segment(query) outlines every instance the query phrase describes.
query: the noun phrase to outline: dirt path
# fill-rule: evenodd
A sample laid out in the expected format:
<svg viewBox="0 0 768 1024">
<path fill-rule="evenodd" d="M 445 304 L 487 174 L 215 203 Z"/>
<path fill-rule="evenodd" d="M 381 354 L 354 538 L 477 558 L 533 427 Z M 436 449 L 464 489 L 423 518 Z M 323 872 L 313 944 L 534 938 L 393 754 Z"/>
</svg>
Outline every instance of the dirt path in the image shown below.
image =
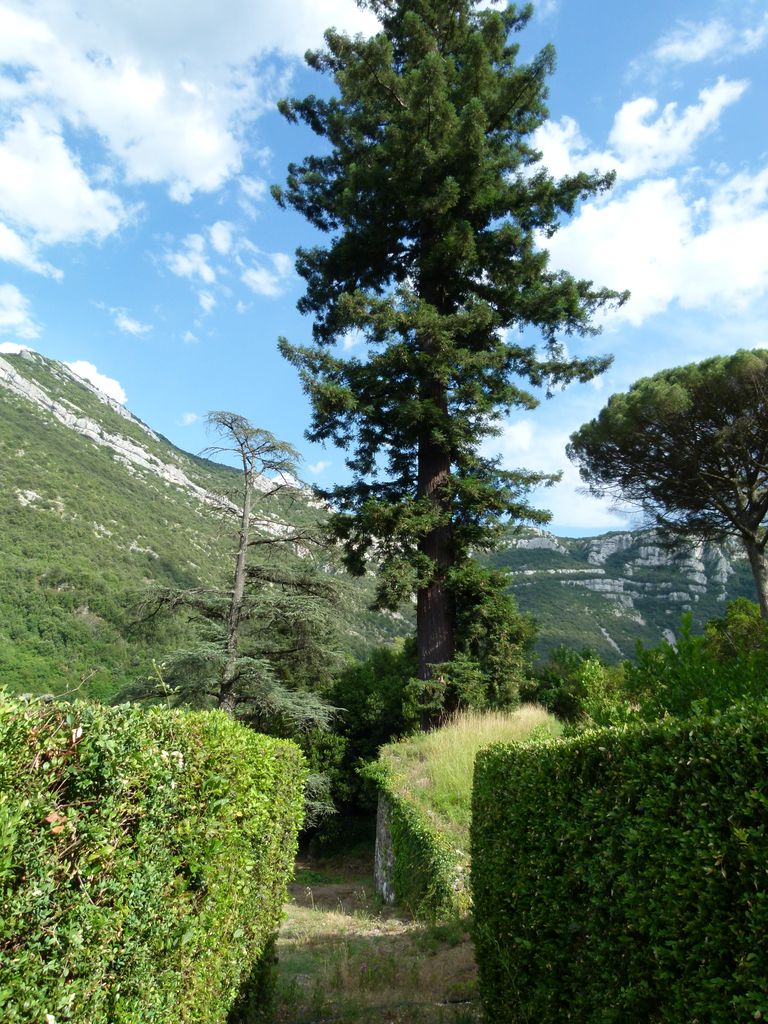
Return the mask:
<svg viewBox="0 0 768 1024">
<path fill-rule="evenodd" d="M 480 1020 L 472 946 L 464 929 L 458 924 L 431 927 L 414 922 L 402 909 L 383 908 L 373 892 L 372 865 L 366 860 L 339 860 L 322 862 L 299 861 L 278 943 L 279 968 L 276 1018 L 277 1024 L 364 1024 L 474 1024 Z"/>
</svg>

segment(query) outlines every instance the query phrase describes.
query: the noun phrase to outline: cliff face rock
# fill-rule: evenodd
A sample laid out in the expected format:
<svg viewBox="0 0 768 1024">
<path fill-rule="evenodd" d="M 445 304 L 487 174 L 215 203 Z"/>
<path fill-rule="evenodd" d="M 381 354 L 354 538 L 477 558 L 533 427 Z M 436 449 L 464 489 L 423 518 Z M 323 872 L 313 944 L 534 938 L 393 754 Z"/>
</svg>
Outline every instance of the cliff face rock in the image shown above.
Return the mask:
<svg viewBox="0 0 768 1024">
<path fill-rule="evenodd" d="M 506 571 L 510 586 L 523 610 L 531 613 L 539 623 L 539 649 L 542 655 L 561 643 L 577 647 L 589 647 L 608 660 L 633 656 L 638 639 L 648 646 L 676 636 L 683 612 L 691 612 L 695 629 L 709 619 L 723 614 L 725 601 L 740 596 L 755 597 L 747 562 L 736 543 L 717 544 L 697 542 L 671 548 L 654 529 L 616 532 L 584 539 L 557 537 L 538 529 L 510 536 L 508 546 L 491 557 L 489 561 Z"/>
</svg>

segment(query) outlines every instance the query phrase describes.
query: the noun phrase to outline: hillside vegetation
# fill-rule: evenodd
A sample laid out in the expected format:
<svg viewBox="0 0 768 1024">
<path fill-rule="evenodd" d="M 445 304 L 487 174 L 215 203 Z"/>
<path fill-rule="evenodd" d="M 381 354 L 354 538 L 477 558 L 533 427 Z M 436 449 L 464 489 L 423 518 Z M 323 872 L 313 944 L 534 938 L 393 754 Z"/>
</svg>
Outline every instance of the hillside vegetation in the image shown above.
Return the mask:
<svg viewBox="0 0 768 1024">
<path fill-rule="evenodd" d="M 179 450 L 61 364 L 30 352 L 0 358 L 0 510 L 4 525 L 0 546 L 0 682 L 15 692 L 69 691 L 106 700 L 138 676 L 152 672 L 152 660 L 188 641 L 183 621 L 149 637 L 133 628 L 135 602 L 150 586 L 193 587 L 227 584 L 235 542 L 204 498 L 206 493 L 226 495 L 238 489 L 237 471 Z M 661 548 L 653 532 L 617 533 L 581 540 L 528 531 L 510 536 L 507 545 L 490 557 L 493 565 L 504 570 L 521 609 L 536 614 L 542 656 L 561 643 L 589 647 L 609 662 L 633 655 L 637 639 L 653 645 L 678 625 L 680 612 L 691 607 L 695 627 L 723 611 L 725 598 L 753 595 L 747 562 L 728 548 L 705 544 L 675 554 Z M 411 629 L 411 616 L 370 612 L 374 579 L 346 580 L 340 614 L 343 650 L 354 656 Z M 278 495 L 263 512 L 276 524 L 299 526 L 320 514 L 307 491 L 294 490 Z"/>
<path fill-rule="evenodd" d="M 539 530 L 527 529 L 509 533 L 507 543 L 487 558 L 491 564 L 507 573 L 508 585 L 522 611 L 534 615 L 539 633 L 538 652 L 543 658 L 561 644 L 577 650 L 587 647 L 608 663 L 634 657 L 637 641 L 654 646 L 664 639 L 675 639 L 683 612 L 691 612 L 694 629 L 700 630 L 708 619 L 722 616 L 727 602 L 739 597 L 754 598 L 754 585 L 745 554 L 735 544 L 687 543 L 675 549 L 664 545 L 656 531 L 650 529 L 609 533 L 589 538 L 564 538 Z"/>
<path fill-rule="evenodd" d="M 152 671 L 152 659 L 187 642 L 186 624 L 178 621 L 149 636 L 134 628 L 136 601 L 153 585 L 183 588 L 229 584 L 235 539 L 204 496 L 236 494 L 240 476 L 234 469 L 182 452 L 74 374 L 64 365 L 31 352 L 0 358 L 0 513 L 4 523 L 0 548 L 0 683 L 15 692 L 57 692 L 75 690 L 79 695 L 108 699 L 134 678 Z M 407 630 L 408 621 L 367 611 L 371 585 L 348 580 L 339 612 L 346 650 L 354 655 Z M 285 522 L 297 527 L 323 513 L 310 505 L 310 493 L 293 488 L 272 497 L 259 513 L 279 529 Z"/>
</svg>

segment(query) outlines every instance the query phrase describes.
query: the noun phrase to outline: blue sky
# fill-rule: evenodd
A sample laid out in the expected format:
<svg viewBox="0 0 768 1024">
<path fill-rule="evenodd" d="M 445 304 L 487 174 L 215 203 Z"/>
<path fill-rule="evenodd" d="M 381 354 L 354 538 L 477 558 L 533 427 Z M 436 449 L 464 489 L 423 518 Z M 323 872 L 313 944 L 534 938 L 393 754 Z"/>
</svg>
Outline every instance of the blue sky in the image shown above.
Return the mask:
<svg viewBox="0 0 768 1024">
<path fill-rule="evenodd" d="M 274 110 L 277 98 L 327 88 L 300 60 L 305 48 L 320 44 L 325 26 L 369 32 L 375 24 L 349 0 L 298 0 L 282 8 L 256 0 L 189 0 L 182 7 L 167 0 L 0 0 L 0 347 L 22 344 L 76 365 L 182 448 L 196 452 L 209 443 L 201 420 L 209 409 L 231 409 L 295 444 L 305 453 L 304 478 L 327 485 L 344 474 L 342 452 L 309 445 L 303 438 L 310 412 L 293 370 L 276 353 L 277 336 L 304 343 L 310 326 L 294 309 L 303 284 L 293 271 L 293 252 L 313 236 L 298 215 L 276 209 L 267 186 L 283 180 L 287 163 L 317 149 L 311 132 L 286 124 Z M 614 167 L 619 179 L 612 193 L 586 206 L 548 243 L 552 264 L 605 285 L 632 290 L 631 302 L 605 322 L 602 336 L 572 344 L 572 352 L 613 352 L 615 364 L 600 380 L 562 392 L 530 413 L 512 414 L 494 445 L 509 465 L 565 471 L 563 483 L 540 494 L 538 503 L 552 510 L 554 532 L 581 534 L 620 527 L 628 521 L 579 491 L 578 475 L 562 451 L 569 434 L 598 411 L 610 395 L 649 372 L 768 341 L 768 3 L 671 0 L 619 5 L 605 0 L 543 0 L 520 40 L 523 59 L 553 41 L 559 66 L 550 83 L 550 120 L 539 134 L 538 144 L 553 174 Z"/>
</svg>

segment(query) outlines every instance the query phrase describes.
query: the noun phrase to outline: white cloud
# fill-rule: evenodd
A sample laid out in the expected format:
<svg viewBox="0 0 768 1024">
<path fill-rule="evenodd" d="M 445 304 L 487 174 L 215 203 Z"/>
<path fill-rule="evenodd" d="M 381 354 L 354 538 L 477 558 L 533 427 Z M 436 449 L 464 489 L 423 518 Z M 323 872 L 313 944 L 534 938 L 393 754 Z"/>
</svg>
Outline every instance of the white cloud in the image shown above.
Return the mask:
<svg viewBox="0 0 768 1024">
<path fill-rule="evenodd" d="M 535 6 L 535 13 L 537 17 L 543 20 L 551 17 L 558 12 L 560 5 L 560 0 L 539 0 Z"/>
<path fill-rule="evenodd" d="M 188 412 L 183 414 L 178 422 L 178 425 L 183 426 L 189 426 L 199 422 L 200 416 L 193 412 Z"/>
<path fill-rule="evenodd" d="M 212 245 L 216 252 L 222 255 L 228 254 L 232 246 L 234 225 L 226 221 L 218 221 L 209 227 L 209 233 Z"/>
<path fill-rule="evenodd" d="M 211 312 L 216 305 L 216 298 L 210 291 L 202 290 L 198 292 L 198 301 L 205 314 Z"/>
<path fill-rule="evenodd" d="M 31 245 L 17 233 L 6 225 L 0 222 L 0 259 L 18 264 L 28 270 L 59 280 L 63 277 L 62 272 L 48 262 L 40 260 L 35 253 Z"/>
<path fill-rule="evenodd" d="M 768 12 L 753 26 L 738 28 L 721 18 L 715 18 L 703 23 L 681 21 L 670 33 L 662 37 L 651 52 L 651 58 L 660 63 L 695 63 L 711 58 L 717 61 L 752 52 L 760 48 L 768 38 Z"/>
<path fill-rule="evenodd" d="M 98 241 L 113 233 L 125 222 L 129 215 L 119 197 L 106 189 L 92 187 L 86 174 L 66 144 L 57 123 L 43 112 L 28 107 L 8 123 L 0 143 L 0 213 L 23 234 L 30 234 L 38 244 L 80 241 L 88 237 Z"/>
<path fill-rule="evenodd" d="M 199 339 L 190 331 L 186 330 L 182 338 L 184 343 L 189 344 L 198 343 Z"/>
<path fill-rule="evenodd" d="M 680 23 L 673 31 L 661 38 L 652 52 L 652 57 L 661 62 L 670 62 L 691 63 L 700 61 L 723 52 L 724 47 L 730 41 L 733 29 L 720 18 L 701 24 L 686 22 Z"/>
<path fill-rule="evenodd" d="M 205 238 L 199 234 L 190 234 L 183 240 L 183 249 L 178 252 L 166 254 L 166 264 L 175 276 L 191 278 L 199 277 L 204 284 L 212 284 L 216 278 L 215 272 L 206 260 L 205 251 Z"/>
<path fill-rule="evenodd" d="M 241 176 L 238 180 L 241 190 L 246 197 L 254 201 L 260 201 L 266 197 L 268 190 L 267 183 L 263 180 L 245 176 Z"/>
<path fill-rule="evenodd" d="M 268 193 L 268 185 L 264 180 L 247 176 L 242 176 L 237 180 L 240 187 L 239 205 L 246 215 L 252 219 L 256 219 L 259 214 L 257 206 L 264 199 Z"/>
<path fill-rule="evenodd" d="M 263 254 L 272 264 L 271 268 L 262 263 L 245 269 L 241 276 L 242 282 L 255 293 L 267 297 L 278 297 L 283 294 L 293 273 L 293 260 L 288 254 L 279 253 Z"/>
<path fill-rule="evenodd" d="M 551 487 L 539 489 L 531 494 L 531 502 L 535 507 L 547 509 L 552 512 L 554 529 L 614 529 L 627 527 L 626 517 L 611 510 L 609 504 L 583 493 L 583 486 L 577 469 L 568 459 L 564 449 L 570 437 L 565 433 L 533 424 L 529 419 L 520 419 L 504 423 L 500 436 L 486 439 L 481 449 L 486 456 L 501 455 L 502 467 L 509 469 L 523 468 L 545 473 L 563 472 L 561 481 Z"/>
<path fill-rule="evenodd" d="M 768 290 L 768 167 L 755 175 L 739 174 L 716 186 L 707 196 L 689 197 L 676 179 L 649 180 L 607 202 L 585 206 L 578 216 L 547 242 L 553 264 L 612 288 L 630 287 L 633 295 L 624 308 L 611 315 L 612 321 L 627 321 L 636 326 L 677 302 L 682 308 L 718 311 L 742 309 Z"/>
<path fill-rule="evenodd" d="M 591 204 L 584 207 L 578 216 L 546 243 L 554 266 L 562 267 L 599 284 L 619 290 L 630 286 L 633 295 L 628 303 L 613 316 L 637 325 L 666 308 L 675 296 L 684 241 L 692 234 L 692 215 L 673 178 L 643 182 L 628 193 L 603 204 Z"/>
<path fill-rule="evenodd" d="M 713 86 L 700 90 L 698 103 L 689 105 L 680 113 L 676 103 L 668 103 L 659 111 L 658 101 L 650 97 L 640 97 L 623 104 L 615 116 L 606 151 L 591 149 L 574 119 L 565 116 L 558 122 L 546 122 L 536 133 L 536 146 L 542 153 L 544 163 L 555 176 L 593 170 L 615 170 L 621 181 L 635 180 L 650 174 L 663 172 L 688 160 L 700 139 L 717 126 L 724 110 L 742 96 L 748 85 L 743 81 L 731 81 L 721 76 Z"/>
<path fill-rule="evenodd" d="M 86 380 L 109 397 L 123 405 L 126 401 L 126 393 L 118 381 L 99 372 L 94 364 L 83 360 L 78 360 L 64 364 L 78 376 Z"/>
<path fill-rule="evenodd" d="M 32 339 L 40 336 L 40 328 L 34 321 L 31 314 L 29 301 L 13 284 L 0 284 L 0 331 L 13 334 L 21 338 Z"/>
<path fill-rule="evenodd" d="M 19 343 L 9 342 L 0 342 L 0 355 L 13 355 L 20 354 L 26 351 L 33 351 L 30 347 Z"/>
<path fill-rule="evenodd" d="M 0 9 L 0 96 L 17 112 L 32 107 L 47 109 L 52 133 L 60 135 L 64 123 L 79 132 L 90 131 L 101 140 L 108 160 L 128 183 L 165 183 L 172 198 L 186 203 L 196 191 L 213 191 L 242 169 L 247 125 L 286 91 L 286 82 L 271 65 L 256 63 L 274 49 L 296 58 L 322 42 L 322 30 L 334 23 L 352 32 L 372 30 L 376 23 L 371 13 L 359 10 L 352 0 L 299 0 L 289 8 L 243 0 L 228 0 L 223 10 L 214 9 L 207 0 L 190 0 L 180 18 L 178 5 L 167 0 L 151 4 L 105 3 L 101 0 L 82 0 L 76 6 L 56 0 L 8 0 Z M 93 230 L 90 220 L 78 234 Z"/>
<path fill-rule="evenodd" d="M 729 81 L 721 76 L 714 86 L 699 93 L 699 103 L 687 107 L 678 115 L 676 103 L 668 103 L 654 120 L 650 120 L 658 109 L 657 100 L 642 98 L 624 104 L 616 116 L 609 140 L 618 157 L 617 169 L 622 178 L 633 179 L 671 168 L 689 157 L 700 138 L 716 126 L 724 109 L 739 99 L 747 88 L 745 81 Z"/>
<path fill-rule="evenodd" d="M 320 460 L 317 462 L 306 466 L 311 476 L 318 476 L 331 466 L 331 461 Z"/>
<path fill-rule="evenodd" d="M 152 329 L 151 325 L 144 324 L 129 316 L 125 309 L 112 309 L 111 311 L 115 324 L 120 331 L 135 336 L 139 336 L 150 332 Z"/>
<path fill-rule="evenodd" d="M 363 344 L 365 337 L 364 333 L 358 329 L 353 329 L 349 331 L 342 337 L 341 342 L 343 351 L 349 351 Z"/>
</svg>

